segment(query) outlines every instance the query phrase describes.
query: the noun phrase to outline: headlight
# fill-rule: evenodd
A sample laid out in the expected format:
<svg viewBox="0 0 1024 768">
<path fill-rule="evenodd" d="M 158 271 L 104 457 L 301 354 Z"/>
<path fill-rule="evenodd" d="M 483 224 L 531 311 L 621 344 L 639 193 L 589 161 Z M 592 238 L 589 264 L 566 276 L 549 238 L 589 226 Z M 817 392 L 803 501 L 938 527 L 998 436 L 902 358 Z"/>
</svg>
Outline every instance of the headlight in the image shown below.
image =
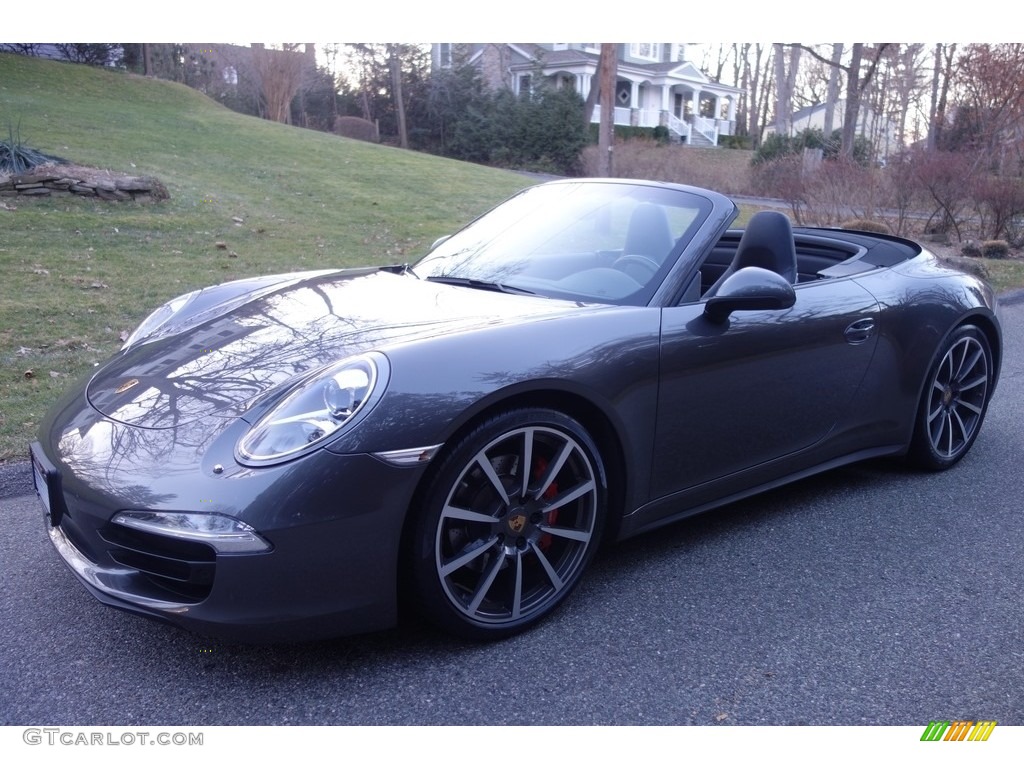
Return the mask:
<svg viewBox="0 0 1024 768">
<path fill-rule="evenodd" d="M 241 460 L 264 463 L 290 458 L 327 440 L 344 428 L 350 428 L 368 412 L 380 397 L 387 383 L 387 362 L 383 355 L 375 354 L 351 358 L 324 370 L 303 382 L 254 424 L 248 433 L 238 443 L 238 453 Z"/>
<path fill-rule="evenodd" d="M 196 290 L 170 300 L 150 314 L 130 335 L 122 347 L 123 350 L 150 336 L 194 299 L 202 291 Z"/>
</svg>

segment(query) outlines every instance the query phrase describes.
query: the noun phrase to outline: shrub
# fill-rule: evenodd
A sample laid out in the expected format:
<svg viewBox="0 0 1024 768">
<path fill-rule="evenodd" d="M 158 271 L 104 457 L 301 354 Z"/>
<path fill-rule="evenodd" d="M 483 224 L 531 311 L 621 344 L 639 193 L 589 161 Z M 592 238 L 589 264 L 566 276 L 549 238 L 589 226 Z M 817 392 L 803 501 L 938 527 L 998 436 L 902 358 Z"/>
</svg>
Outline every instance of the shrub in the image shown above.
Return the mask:
<svg viewBox="0 0 1024 768">
<path fill-rule="evenodd" d="M 9 137 L 7 141 L 0 141 L 0 174 L 21 174 L 34 167 L 48 163 L 62 163 L 66 161 L 59 157 L 47 155 L 39 151 L 24 145 L 20 139 L 20 133 L 9 127 L 8 131 Z"/>
<path fill-rule="evenodd" d="M 973 241 L 969 240 L 962 244 L 960 251 L 962 256 L 970 258 L 982 258 L 982 250 L 978 244 Z"/>
<path fill-rule="evenodd" d="M 1013 219 L 1024 212 L 1024 187 L 1019 180 L 1005 177 L 984 176 L 976 179 L 970 188 L 970 193 L 977 207 L 980 221 L 981 235 L 997 239 L 1010 236 Z"/>
<path fill-rule="evenodd" d="M 1007 258 L 1009 254 L 1009 244 L 1004 240 L 988 240 L 981 243 L 981 255 L 986 258 L 997 259 Z"/>
<path fill-rule="evenodd" d="M 701 148 L 683 145 L 661 145 L 652 139 L 634 139 L 614 144 L 611 173 L 614 177 L 645 179 L 689 184 L 714 190 L 727 194 L 752 194 L 751 179 L 750 151 L 725 151 L 718 148 Z M 596 175 L 599 167 L 599 149 L 595 144 L 584 148 L 582 155 L 582 169 L 585 175 Z"/>
<path fill-rule="evenodd" d="M 838 129 L 826 138 L 821 128 L 809 128 L 800 131 L 793 136 L 787 136 L 779 134 L 770 134 L 762 143 L 756 152 L 753 160 L 755 164 L 775 160 L 785 156 L 799 154 L 806 149 L 820 149 L 824 158 L 828 160 L 841 159 L 841 133 Z M 872 143 L 862 135 L 855 138 L 852 150 L 852 160 L 862 166 L 869 166 L 873 151 Z"/>
<path fill-rule="evenodd" d="M 970 217 L 967 207 L 969 199 L 965 193 L 975 175 L 974 166 L 970 157 L 957 153 L 941 151 L 916 151 L 908 159 L 914 179 L 933 207 L 931 215 L 926 225 L 926 231 L 943 234 L 955 233 L 957 240 L 963 240 L 963 230 Z"/>
<path fill-rule="evenodd" d="M 755 163 L 751 179 L 756 194 L 779 198 L 786 201 L 790 206 L 794 221 L 799 225 L 807 224 L 804 211 L 807 204 L 807 188 L 802 166 L 802 157 L 795 155 L 784 155 L 769 161 Z"/>
<path fill-rule="evenodd" d="M 334 127 L 334 132 L 342 136 L 363 141 L 379 143 L 380 139 L 376 124 L 362 118 L 351 116 L 339 116 L 335 118 Z"/>
<path fill-rule="evenodd" d="M 752 162 L 756 165 L 768 163 L 792 155 L 797 151 L 793 138 L 782 134 L 772 133 L 767 136 L 755 152 Z"/>
</svg>

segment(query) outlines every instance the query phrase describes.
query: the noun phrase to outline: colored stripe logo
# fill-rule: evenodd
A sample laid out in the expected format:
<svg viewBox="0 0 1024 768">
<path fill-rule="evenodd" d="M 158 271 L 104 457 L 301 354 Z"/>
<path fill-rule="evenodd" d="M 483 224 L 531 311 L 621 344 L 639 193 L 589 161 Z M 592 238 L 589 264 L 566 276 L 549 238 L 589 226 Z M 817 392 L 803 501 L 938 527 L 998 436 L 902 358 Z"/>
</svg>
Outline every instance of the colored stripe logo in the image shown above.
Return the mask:
<svg viewBox="0 0 1024 768">
<path fill-rule="evenodd" d="M 992 732 L 997 724 L 997 721 L 979 721 L 975 723 L 971 721 L 930 721 L 921 737 L 920 741 L 987 741 Z"/>
</svg>

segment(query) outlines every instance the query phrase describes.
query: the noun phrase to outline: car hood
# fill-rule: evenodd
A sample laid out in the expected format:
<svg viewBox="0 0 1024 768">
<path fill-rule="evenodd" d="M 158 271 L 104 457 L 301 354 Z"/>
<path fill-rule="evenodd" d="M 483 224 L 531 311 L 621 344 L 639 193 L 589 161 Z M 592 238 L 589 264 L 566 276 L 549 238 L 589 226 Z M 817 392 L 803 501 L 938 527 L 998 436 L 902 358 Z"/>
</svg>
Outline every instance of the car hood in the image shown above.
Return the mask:
<svg viewBox="0 0 1024 768">
<path fill-rule="evenodd" d="M 584 308 L 576 302 L 492 292 L 427 282 L 406 274 L 361 270 L 282 276 L 280 287 L 268 290 L 266 285 L 247 298 L 232 297 L 222 312 L 205 310 L 199 323 L 173 318 L 180 327 L 149 342 L 133 345 L 104 365 L 90 380 L 86 393 L 92 406 L 113 420 L 141 428 L 174 428 L 206 417 L 233 418 L 240 415 L 258 399 L 315 369 L 360 352 L 493 325 L 527 322 Z"/>
</svg>

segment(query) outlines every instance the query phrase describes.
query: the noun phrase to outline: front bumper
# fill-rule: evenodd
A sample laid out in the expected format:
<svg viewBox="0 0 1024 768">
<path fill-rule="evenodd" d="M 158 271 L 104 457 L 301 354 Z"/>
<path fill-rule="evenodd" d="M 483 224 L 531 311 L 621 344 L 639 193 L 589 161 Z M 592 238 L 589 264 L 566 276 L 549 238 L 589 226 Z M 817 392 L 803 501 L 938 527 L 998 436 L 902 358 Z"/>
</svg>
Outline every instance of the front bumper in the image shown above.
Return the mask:
<svg viewBox="0 0 1024 768">
<path fill-rule="evenodd" d="M 204 635 L 244 642 L 288 642 L 378 630 L 394 625 L 397 619 L 397 574 L 402 525 L 422 467 L 397 467 L 368 455 L 338 455 L 322 450 L 286 465 L 211 475 L 197 465 L 194 476 L 169 484 L 164 477 L 133 477 L 132 490 L 118 489 L 90 471 L 74 471 L 53 447 L 34 442 L 31 449 L 38 490 L 48 510 L 46 527 L 55 549 L 92 595 L 106 605 L 170 622 Z M 210 505 L 249 523 L 273 546 L 269 552 L 225 554 L 199 544 L 168 543 L 151 534 L 140 536 L 110 521 L 120 511 L 145 509 L 142 499 L 155 508 L 210 512 Z M 156 491 L 173 486 L 187 489 L 173 496 Z"/>
</svg>

